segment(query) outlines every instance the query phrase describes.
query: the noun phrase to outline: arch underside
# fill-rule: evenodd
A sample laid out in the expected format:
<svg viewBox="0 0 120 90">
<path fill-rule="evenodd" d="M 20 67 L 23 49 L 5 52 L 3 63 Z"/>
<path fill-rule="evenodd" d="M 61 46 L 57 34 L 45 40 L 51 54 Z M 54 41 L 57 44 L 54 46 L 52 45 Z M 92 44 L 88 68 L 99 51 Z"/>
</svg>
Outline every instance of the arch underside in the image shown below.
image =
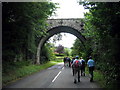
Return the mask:
<svg viewBox="0 0 120 90">
<path fill-rule="evenodd" d="M 49 34 L 45 37 L 44 38 L 43 44 L 44 42 L 45 44 L 45 40 L 46 41 L 51 37 L 56 34 L 63 32 L 73 34 L 75 36 L 79 39 L 81 39 L 79 40 L 83 43 L 85 41 L 85 37 L 77 30 L 73 28 L 66 26 L 58 26 L 60 27 L 55 27 L 51 29 L 47 32 Z"/>
<path fill-rule="evenodd" d="M 73 28 L 66 26 L 57 26 L 59 27 L 55 27 L 49 30 L 48 31 L 47 33 L 49 34 L 45 37 L 42 37 L 39 44 L 37 51 L 37 60 L 38 64 L 40 61 L 40 57 L 41 49 L 45 42 L 51 37 L 56 34 L 63 32 L 69 33 L 75 35 L 83 44 L 85 40 L 85 37 L 82 35 L 81 34 L 79 31 Z"/>
</svg>

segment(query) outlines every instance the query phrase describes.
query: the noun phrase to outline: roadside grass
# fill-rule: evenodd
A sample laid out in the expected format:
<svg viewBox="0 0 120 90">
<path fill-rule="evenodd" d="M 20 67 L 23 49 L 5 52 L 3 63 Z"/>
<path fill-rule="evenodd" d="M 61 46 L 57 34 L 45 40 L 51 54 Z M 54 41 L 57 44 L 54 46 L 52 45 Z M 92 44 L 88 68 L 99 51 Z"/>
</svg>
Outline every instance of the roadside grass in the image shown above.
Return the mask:
<svg viewBox="0 0 120 90">
<path fill-rule="evenodd" d="M 96 70 L 94 72 L 94 80 L 97 81 L 101 88 L 105 88 L 106 86 L 106 82 L 104 76 L 100 71 Z"/>
<path fill-rule="evenodd" d="M 63 58 L 65 57 L 62 56 L 57 56 L 55 60 L 55 62 L 63 62 Z"/>
<path fill-rule="evenodd" d="M 63 56 L 56 56 L 57 59 L 63 59 L 65 57 Z"/>
<path fill-rule="evenodd" d="M 49 61 L 48 63 L 40 65 L 32 65 L 24 66 L 20 68 L 16 68 L 16 69 L 12 71 L 12 70 L 6 74 L 7 73 L 3 73 L 2 78 L 3 87 L 4 86 L 5 86 L 10 83 L 15 81 L 24 77 L 32 74 L 47 68 L 54 65 L 58 63 L 58 62 L 53 61 Z"/>
<path fill-rule="evenodd" d="M 94 70 L 94 80 L 97 82 L 100 87 L 101 88 L 105 88 L 106 86 L 106 82 L 103 74 L 98 70 Z M 85 70 L 87 71 L 85 71 L 87 75 L 89 75 L 89 71 L 87 67 L 86 68 Z"/>
</svg>

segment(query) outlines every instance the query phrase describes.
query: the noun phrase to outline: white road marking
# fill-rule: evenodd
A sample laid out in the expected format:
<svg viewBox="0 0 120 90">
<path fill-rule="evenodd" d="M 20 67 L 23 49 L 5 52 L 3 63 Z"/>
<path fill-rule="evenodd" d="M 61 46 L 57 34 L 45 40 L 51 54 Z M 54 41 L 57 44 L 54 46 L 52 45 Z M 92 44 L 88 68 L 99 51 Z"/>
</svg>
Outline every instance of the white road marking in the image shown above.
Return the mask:
<svg viewBox="0 0 120 90">
<path fill-rule="evenodd" d="M 55 81 L 61 72 L 61 70 L 52 81 L 53 83 Z"/>
<path fill-rule="evenodd" d="M 64 68 L 63 66 L 62 71 Z"/>
</svg>

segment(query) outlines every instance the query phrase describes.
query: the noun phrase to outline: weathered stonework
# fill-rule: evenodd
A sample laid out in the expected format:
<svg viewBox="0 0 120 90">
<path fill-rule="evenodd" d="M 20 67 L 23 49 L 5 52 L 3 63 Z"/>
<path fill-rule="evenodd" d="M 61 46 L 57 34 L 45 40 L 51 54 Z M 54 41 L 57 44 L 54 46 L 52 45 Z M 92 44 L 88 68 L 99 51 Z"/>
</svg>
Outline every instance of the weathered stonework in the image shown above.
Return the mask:
<svg viewBox="0 0 120 90">
<path fill-rule="evenodd" d="M 48 33 L 49 33 L 46 37 L 42 37 L 38 46 L 37 53 L 36 59 L 37 57 L 36 62 L 38 64 L 40 64 L 40 57 L 41 49 L 45 42 L 46 41 L 52 36 L 58 33 L 64 32 L 73 34 L 74 35 L 82 41 L 80 42 L 84 42 L 85 41 L 85 37 L 81 35 L 81 33 L 83 30 L 83 24 L 81 20 L 83 19 L 78 18 L 76 19 L 49 19 L 47 20 L 48 24 L 48 27 L 46 27 Z"/>
<path fill-rule="evenodd" d="M 60 26 L 68 26 L 75 29 L 79 31 L 83 30 L 83 24 L 81 20 L 83 19 L 80 18 L 73 18 L 69 19 L 48 19 L 47 21 L 49 25 L 47 28 L 49 30 L 52 28 Z"/>
</svg>

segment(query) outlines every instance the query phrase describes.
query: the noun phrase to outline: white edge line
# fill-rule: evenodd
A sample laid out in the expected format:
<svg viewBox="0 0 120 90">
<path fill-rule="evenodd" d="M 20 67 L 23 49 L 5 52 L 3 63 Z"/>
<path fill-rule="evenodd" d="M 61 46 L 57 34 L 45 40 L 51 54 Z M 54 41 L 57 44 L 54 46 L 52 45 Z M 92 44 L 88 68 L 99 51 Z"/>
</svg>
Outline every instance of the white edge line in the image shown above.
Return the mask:
<svg viewBox="0 0 120 90">
<path fill-rule="evenodd" d="M 61 70 L 52 81 L 53 83 L 55 81 L 61 72 Z"/>
</svg>

